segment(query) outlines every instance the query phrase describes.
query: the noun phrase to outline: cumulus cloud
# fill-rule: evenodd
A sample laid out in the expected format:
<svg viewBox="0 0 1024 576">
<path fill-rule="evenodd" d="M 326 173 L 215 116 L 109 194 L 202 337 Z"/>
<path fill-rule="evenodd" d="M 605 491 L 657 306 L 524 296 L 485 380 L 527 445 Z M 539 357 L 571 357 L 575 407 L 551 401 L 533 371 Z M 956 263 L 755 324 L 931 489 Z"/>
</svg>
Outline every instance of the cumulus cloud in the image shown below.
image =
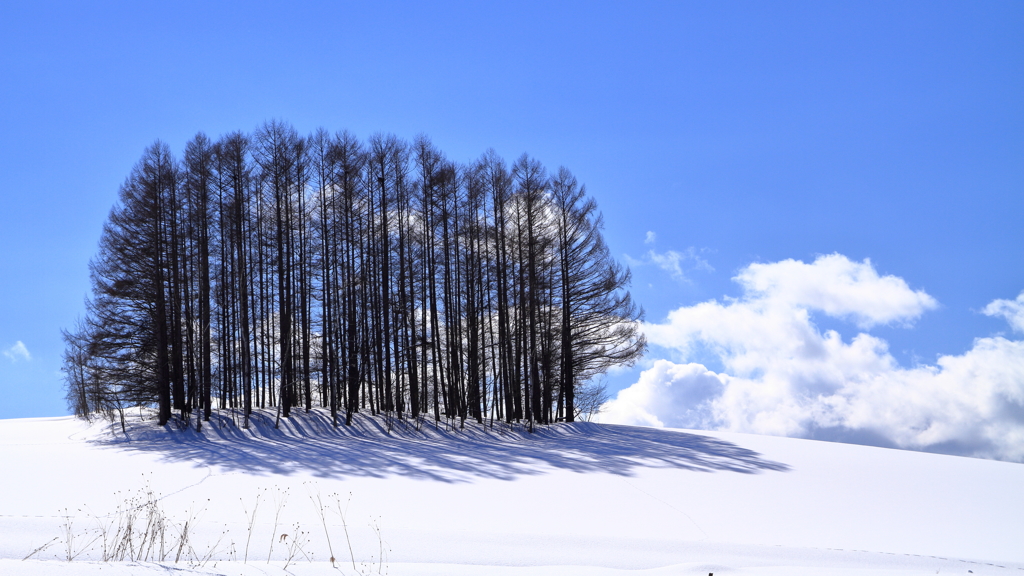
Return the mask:
<svg viewBox="0 0 1024 576">
<path fill-rule="evenodd" d="M 656 239 L 656 235 L 655 232 L 651 231 L 647 231 L 644 243 L 647 244 L 651 244 L 655 243 Z"/>
<path fill-rule="evenodd" d="M 912 291 L 903 279 L 893 276 L 880 276 L 867 258 L 862 262 L 854 262 L 839 253 L 820 257 L 810 264 L 791 259 L 769 264 L 751 264 L 736 277 L 748 298 L 765 301 L 774 306 L 793 308 L 799 307 L 823 312 L 829 316 L 852 319 L 862 328 L 894 322 L 903 322 L 915 319 L 924 312 L 937 306 L 936 300 L 923 291 Z"/>
<path fill-rule="evenodd" d="M 672 311 L 665 322 L 644 325 L 649 341 L 689 361 L 699 353 L 712 355 L 723 367 L 719 374 L 700 364 L 658 360 L 604 408 L 602 421 L 645 425 L 726 430 L 844 441 L 1024 461 L 1024 342 L 999 337 L 979 338 L 965 354 L 941 356 L 935 364 L 904 368 L 889 354 L 887 342 L 863 331 L 846 340 L 835 330 L 820 331 L 812 320 L 813 312 L 850 321 L 862 329 L 883 324 L 908 325 L 937 304 L 934 298 L 894 276 L 880 276 L 869 261 L 855 262 L 835 253 L 808 263 L 793 260 L 748 266 L 734 278 L 744 288 L 741 298 L 706 302 Z M 1020 315 L 1024 300 L 998 300 L 987 306 L 984 313 L 1006 317 L 1012 324 Z"/>
<path fill-rule="evenodd" d="M 1002 317 L 1007 320 L 1013 330 L 1020 332 L 1024 332 L 1024 291 L 1022 291 L 1015 300 L 998 299 L 990 303 L 983 309 L 983 313 L 990 316 Z"/>
<path fill-rule="evenodd" d="M 31 361 L 31 356 L 26 346 L 21 341 L 17 341 L 13 346 L 3 351 L 3 354 L 13 362 L 16 362 L 20 360 Z"/>
</svg>

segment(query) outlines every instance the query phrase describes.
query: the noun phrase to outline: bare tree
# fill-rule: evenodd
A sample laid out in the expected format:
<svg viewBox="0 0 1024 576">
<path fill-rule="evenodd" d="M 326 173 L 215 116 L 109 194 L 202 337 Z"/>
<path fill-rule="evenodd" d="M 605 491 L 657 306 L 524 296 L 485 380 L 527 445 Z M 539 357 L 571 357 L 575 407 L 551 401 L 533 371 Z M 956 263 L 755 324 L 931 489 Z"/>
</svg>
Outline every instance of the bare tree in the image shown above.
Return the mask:
<svg viewBox="0 0 1024 576">
<path fill-rule="evenodd" d="M 541 162 L 524 154 L 510 168 L 492 151 L 467 166 L 449 160 L 423 135 L 410 144 L 392 135 L 373 135 L 365 146 L 351 134 L 320 130 L 303 139 L 285 122 L 266 122 L 251 137 L 236 131 L 213 143 L 201 132 L 187 143 L 180 168 L 163 143 L 149 147 L 122 187 L 92 264 L 93 290 L 83 322 L 65 335 L 66 395 L 71 411 L 121 413 L 126 406 L 155 405 L 162 425 L 178 410 L 183 419 L 198 408 L 208 420 L 215 400 L 220 408 L 242 407 L 240 426 L 247 427 L 254 406 L 278 408 L 278 423 L 296 407 L 329 406 L 335 426 L 343 409 L 347 425 L 360 409 L 402 418 L 432 412 L 436 423 L 495 418 L 535 425 L 592 416 L 602 395 L 594 380 L 613 366 L 635 363 L 647 344 L 638 329 L 643 312 L 628 296 L 629 272 L 613 260 L 601 235 L 602 221 L 595 202 L 566 168 L 549 177 Z"/>
</svg>

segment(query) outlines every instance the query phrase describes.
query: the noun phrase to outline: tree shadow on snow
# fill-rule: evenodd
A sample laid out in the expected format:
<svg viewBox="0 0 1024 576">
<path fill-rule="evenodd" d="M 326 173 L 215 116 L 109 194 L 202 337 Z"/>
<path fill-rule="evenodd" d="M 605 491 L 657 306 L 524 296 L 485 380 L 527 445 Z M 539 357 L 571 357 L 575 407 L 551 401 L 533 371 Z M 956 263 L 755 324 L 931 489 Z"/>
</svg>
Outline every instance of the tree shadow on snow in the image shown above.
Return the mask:
<svg viewBox="0 0 1024 576">
<path fill-rule="evenodd" d="M 788 465 L 764 459 L 758 453 L 726 441 L 702 435 L 652 428 L 586 423 L 560 424 L 538 428 L 531 434 L 521 426 L 494 422 L 493 427 L 467 422 L 463 429 L 427 418 L 417 421 L 390 419 L 391 429 L 383 416 L 354 415 L 353 426 L 345 427 L 343 414 L 334 428 L 328 412 L 315 409 L 307 414 L 297 410 L 275 430 L 273 412 L 254 411 L 248 430 L 240 428 L 240 415 L 227 411 L 217 412 L 198 434 L 193 427 L 185 429 L 172 423 L 162 428 L 138 418 L 130 422 L 127 437 L 119 432 L 94 441 L 107 447 L 160 454 L 167 461 L 189 461 L 236 471 L 260 474 L 308 473 L 325 478 L 398 476 L 459 483 L 480 478 L 511 480 L 521 476 L 543 474 L 554 469 L 632 475 L 637 468 L 671 468 L 705 472 L 752 473 L 789 470 Z"/>
</svg>

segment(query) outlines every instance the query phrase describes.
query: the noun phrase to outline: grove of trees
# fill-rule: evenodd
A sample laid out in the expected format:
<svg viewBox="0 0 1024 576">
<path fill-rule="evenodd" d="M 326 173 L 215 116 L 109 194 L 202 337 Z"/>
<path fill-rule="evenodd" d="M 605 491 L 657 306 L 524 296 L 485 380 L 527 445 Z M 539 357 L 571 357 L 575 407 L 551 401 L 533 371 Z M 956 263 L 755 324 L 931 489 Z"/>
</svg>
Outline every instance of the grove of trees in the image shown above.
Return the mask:
<svg viewBox="0 0 1024 576">
<path fill-rule="evenodd" d="M 240 408 L 243 428 L 254 408 L 275 407 L 280 418 L 315 406 L 329 409 L 336 426 L 361 410 L 399 417 L 521 421 L 531 426 L 579 417 L 577 394 L 612 366 L 633 364 L 646 348 L 639 324 L 642 314 L 626 290 L 630 273 L 615 262 L 601 236 L 602 219 L 594 201 L 566 168 L 549 174 L 539 162 L 525 154 L 509 166 L 491 150 L 469 164 L 454 163 L 422 136 L 410 142 L 379 133 L 362 142 L 345 131 L 334 135 L 322 129 L 302 138 L 289 124 L 272 121 L 250 134 L 235 132 L 214 141 L 201 133 L 188 142 L 180 160 L 160 141 L 148 147 L 123 184 L 90 266 L 93 289 L 83 318 L 65 334 L 64 366 L 68 407 L 77 415 L 122 413 L 130 406 L 156 406 L 161 426 L 176 416 L 201 428 L 215 408 Z"/>
</svg>

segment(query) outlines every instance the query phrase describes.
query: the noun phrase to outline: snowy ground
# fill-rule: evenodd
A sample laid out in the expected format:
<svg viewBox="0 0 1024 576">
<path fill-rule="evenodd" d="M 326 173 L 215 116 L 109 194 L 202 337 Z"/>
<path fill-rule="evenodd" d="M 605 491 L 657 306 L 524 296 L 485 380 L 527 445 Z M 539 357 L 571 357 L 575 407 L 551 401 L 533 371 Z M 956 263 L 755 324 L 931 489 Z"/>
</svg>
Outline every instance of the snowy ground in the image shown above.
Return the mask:
<svg viewBox="0 0 1024 576">
<path fill-rule="evenodd" d="M 264 574 L 521 575 L 716 574 L 1024 574 L 1024 465 L 1020 464 L 785 438 L 590 424 L 559 425 L 531 434 L 509 427 L 452 429 L 398 422 L 388 434 L 385 420 L 360 416 L 352 428 L 333 429 L 322 412 L 297 415 L 274 430 L 272 413 L 257 415 L 249 432 L 238 429 L 224 412 L 202 431 L 166 433 L 136 415 L 129 420 L 128 438 L 105 423 L 89 424 L 69 418 L 0 420 L 0 462 L 4 462 L 0 498 L 0 574 Z M 152 547 L 145 561 L 102 562 L 117 543 L 114 533 L 149 487 L 165 520 L 164 552 Z M 176 564 L 177 544 L 187 520 L 190 536 Z"/>
</svg>

